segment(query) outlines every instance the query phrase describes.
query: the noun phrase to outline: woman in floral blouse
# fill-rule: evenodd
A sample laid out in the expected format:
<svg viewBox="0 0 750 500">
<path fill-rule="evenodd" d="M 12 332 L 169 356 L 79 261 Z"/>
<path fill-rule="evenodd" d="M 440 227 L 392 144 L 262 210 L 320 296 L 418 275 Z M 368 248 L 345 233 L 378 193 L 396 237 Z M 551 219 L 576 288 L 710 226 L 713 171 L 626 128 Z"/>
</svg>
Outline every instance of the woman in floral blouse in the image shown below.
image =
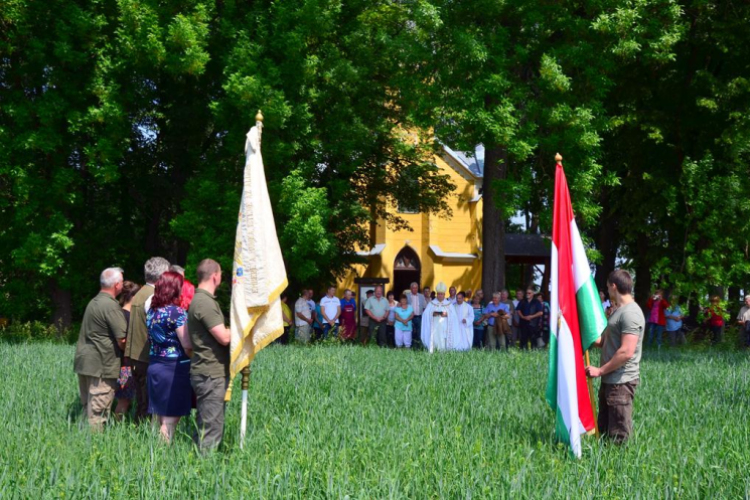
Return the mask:
<svg viewBox="0 0 750 500">
<path fill-rule="evenodd" d="M 186 312 L 179 306 L 183 283 L 183 276 L 174 272 L 165 272 L 157 282 L 150 308 L 146 315 L 150 341 L 150 361 L 147 376 L 149 399 L 149 412 L 158 416 L 161 434 L 165 441 L 170 442 L 181 416 L 188 416 L 191 410 L 192 394 L 190 379 L 190 356 L 192 352 L 192 346 L 186 326 Z"/>
</svg>

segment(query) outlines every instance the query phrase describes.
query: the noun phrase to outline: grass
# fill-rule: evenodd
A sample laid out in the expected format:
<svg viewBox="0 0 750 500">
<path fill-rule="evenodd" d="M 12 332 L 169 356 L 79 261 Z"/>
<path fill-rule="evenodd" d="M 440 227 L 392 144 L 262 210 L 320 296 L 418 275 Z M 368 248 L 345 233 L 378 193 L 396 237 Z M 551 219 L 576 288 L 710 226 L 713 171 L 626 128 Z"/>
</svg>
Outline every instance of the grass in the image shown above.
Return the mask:
<svg viewBox="0 0 750 500">
<path fill-rule="evenodd" d="M 160 443 L 155 429 L 130 423 L 112 425 L 101 435 L 90 434 L 79 416 L 76 379 L 72 371 L 73 346 L 43 344 L 0 345 L 0 416 L 0 497 L 7 498 L 384 498 L 656 498 L 750 498 L 750 423 L 750 361 L 746 353 L 668 350 L 646 352 L 642 365 L 642 382 L 636 395 L 634 439 L 624 448 L 600 444 L 590 437 L 584 440 L 583 460 L 571 460 L 566 449 L 552 440 L 553 416 L 544 399 L 546 353 L 455 353 L 438 355 L 354 347 L 269 347 L 258 356 L 252 368 L 248 434 L 245 450 L 238 449 L 239 383 L 227 413 L 225 448 L 204 460 L 193 451 L 189 437 L 191 421 L 185 423 L 171 448 Z"/>
</svg>

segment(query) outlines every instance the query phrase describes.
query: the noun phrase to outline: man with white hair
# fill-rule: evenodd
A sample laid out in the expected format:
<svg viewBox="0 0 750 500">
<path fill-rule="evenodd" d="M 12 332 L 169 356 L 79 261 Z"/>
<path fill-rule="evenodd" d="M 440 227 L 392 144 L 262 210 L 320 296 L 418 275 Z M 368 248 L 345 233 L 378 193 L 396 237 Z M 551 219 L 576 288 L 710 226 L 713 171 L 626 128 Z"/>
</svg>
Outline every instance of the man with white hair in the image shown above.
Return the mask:
<svg viewBox="0 0 750 500">
<path fill-rule="evenodd" d="M 79 380 L 80 400 L 91 428 L 96 431 L 100 431 L 109 416 L 120 371 L 120 356 L 126 340 L 126 321 L 116 297 L 121 293 L 123 285 L 123 271 L 119 268 L 107 268 L 100 274 L 100 291 L 87 305 L 82 322 L 74 360 L 74 370 Z"/>
<path fill-rule="evenodd" d="M 144 273 L 146 283 L 134 297 L 131 306 L 131 314 L 128 326 L 127 341 L 125 349 L 125 363 L 132 368 L 132 375 L 135 387 L 136 405 L 135 419 L 139 422 L 146 420 L 148 415 L 148 402 L 147 373 L 149 362 L 150 345 L 148 331 L 146 324 L 146 314 L 150 306 L 155 284 L 164 272 L 169 271 L 170 263 L 162 257 L 152 257 L 144 264 Z"/>
<path fill-rule="evenodd" d="M 467 350 L 471 348 L 471 342 L 464 339 L 459 328 L 456 311 L 451 302 L 446 296 L 447 286 L 441 282 L 436 287 L 436 298 L 429 303 L 424 311 L 422 320 L 421 337 L 422 343 L 430 352 L 450 350 Z"/>
</svg>

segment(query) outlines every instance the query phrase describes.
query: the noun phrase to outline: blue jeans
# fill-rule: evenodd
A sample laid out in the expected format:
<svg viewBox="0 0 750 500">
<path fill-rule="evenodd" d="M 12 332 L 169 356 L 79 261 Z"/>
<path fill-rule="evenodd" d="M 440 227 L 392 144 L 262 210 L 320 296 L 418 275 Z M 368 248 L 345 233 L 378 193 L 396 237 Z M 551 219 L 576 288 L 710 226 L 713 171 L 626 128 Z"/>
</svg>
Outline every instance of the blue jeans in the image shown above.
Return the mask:
<svg viewBox="0 0 750 500">
<path fill-rule="evenodd" d="M 421 347 L 421 316 L 414 316 L 412 319 L 412 345 L 415 349 Z"/>
<path fill-rule="evenodd" d="M 648 323 L 648 327 L 649 333 L 648 339 L 649 345 L 653 345 L 654 336 L 656 336 L 657 344 L 660 348 L 662 341 L 662 335 L 664 331 L 665 327 L 661 325 L 654 323 Z"/>
<path fill-rule="evenodd" d="M 484 341 L 485 327 L 483 326 L 474 326 L 473 333 L 473 342 L 472 347 L 476 349 L 482 349 L 484 345 Z"/>
<path fill-rule="evenodd" d="M 332 327 L 329 323 L 325 323 L 323 327 L 323 332 L 322 337 L 324 340 L 328 337 L 329 331 L 333 337 L 337 337 L 338 335 L 338 329 L 339 325 L 337 324 L 333 325 Z"/>
</svg>

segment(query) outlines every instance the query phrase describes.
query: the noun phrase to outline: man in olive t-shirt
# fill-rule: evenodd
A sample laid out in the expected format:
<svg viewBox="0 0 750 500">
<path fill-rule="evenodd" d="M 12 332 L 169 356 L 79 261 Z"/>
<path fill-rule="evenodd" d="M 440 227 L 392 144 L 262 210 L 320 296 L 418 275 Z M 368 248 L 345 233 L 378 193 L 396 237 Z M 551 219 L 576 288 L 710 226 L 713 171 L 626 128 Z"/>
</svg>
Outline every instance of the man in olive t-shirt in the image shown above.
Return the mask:
<svg viewBox="0 0 750 500">
<path fill-rule="evenodd" d="M 113 401 L 121 364 L 120 360 L 121 350 L 125 344 L 127 326 L 120 305 L 115 298 L 122 292 L 123 278 L 122 270 L 118 268 L 107 268 L 100 275 L 101 290 L 89 303 L 85 311 L 80 330 L 74 360 L 74 371 L 78 376 L 81 403 L 92 430 L 100 431 L 108 418 Z"/>
<path fill-rule="evenodd" d="M 229 357 L 230 329 L 224 325 L 224 317 L 214 294 L 221 281 L 221 269 L 218 263 L 210 259 L 204 259 L 199 265 L 197 271 L 199 284 L 189 310 L 187 324 L 193 348 L 193 356 L 191 360 L 191 381 L 197 400 L 197 429 L 194 439 L 200 451 L 204 452 L 217 447 L 220 443 L 223 436 L 224 413 L 225 409 L 224 397 L 227 389 L 229 370 Z"/>
<path fill-rule="evenodd" d="M 599 394 L 599 407 L 598 426 L 602 435 L 610 437 L 618 444 L 626 441 L 632 432 L 632 413 L 635 390 L 639 383 L 641 354 L 645 325 L 645 319 L 641 309 L 632 297 L 632 278 L 625 270 L 616 270 L 610 274 L 607 284 L 611 300 L 620 306 L 610 315 L 607 327 L 603 335 L 594 345 L 602 348 L 601 367 L 588 366 L 586 370 L 589 377 L 603 377 Z"/>
</svg>

